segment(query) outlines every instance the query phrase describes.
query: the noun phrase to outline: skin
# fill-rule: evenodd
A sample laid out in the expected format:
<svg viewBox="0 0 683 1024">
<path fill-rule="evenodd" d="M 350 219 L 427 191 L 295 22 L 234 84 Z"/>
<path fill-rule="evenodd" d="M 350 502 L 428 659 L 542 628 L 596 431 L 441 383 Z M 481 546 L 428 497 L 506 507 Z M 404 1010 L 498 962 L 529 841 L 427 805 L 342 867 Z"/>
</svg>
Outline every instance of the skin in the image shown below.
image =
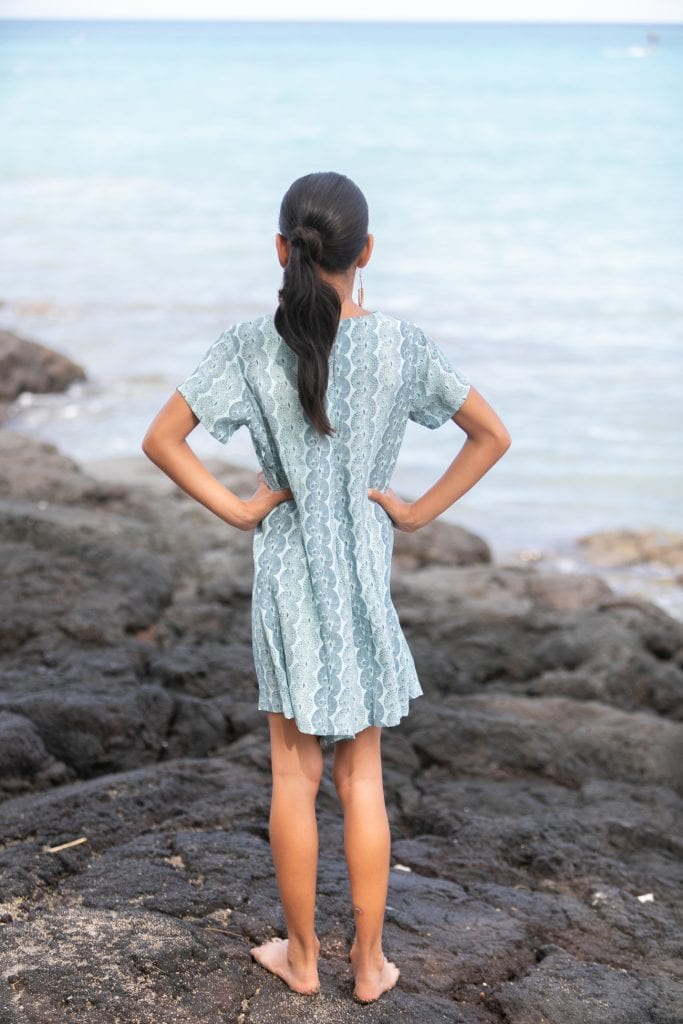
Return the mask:
<svg viewBox="0 0 683 1024">
<path fill-rule="evenodd" d="M 287 929 L 287 939 L 276 937 L 251 948 L 252 957 L 298 993 L 313 994 L 319 991 L 318 961 L 320 946 L 314 925 L 318 850 L 316 799 L 323 770 L 323 755 L 317 736 L 301 733 L 293 720 L 280 713 L 268 712 L 273 786 L 269 827 L 272 853 Z M 384 797 L 380 745 L 382 727 L 370 726 L 350 740 L 335 743 L 333 777 L 344 815 L 344 843 L 356 932 L 349 953 L 354 979 L 354 998 L 370 1003 L 396 984 L 400 971 L 382 952 L 382 933 L 390 870 L 390 833 Z M 185 441 L 199 421 L 181 394 L 175 391 L 153 420 L 142 442 L 142 451 L 183 490 L 229 525 L 249 532 L 279 503 L 294 497 L 290 489 L 271 490 L 260 471 L 257 490 L 247 499 L 240 498 L 214 478 Z M 384 507 L 398 530 L 411 533 L 433 521 L 476 484 L 510 447 L 510 436 L 502 421 L 473 385 L 466 399 L 452 420 L 467 435 L 461 449 L 439 479 L 417 501 L 405 501 L 390 487 L 384 492 L 370 488 L 367 496 Z M 372 254 L 375 239 L 371 234 L 354 264 L 345 273 L 329 274 L 318 267 L 318 274 L 336 288 L 341 298 L 341 318 L 367 315 L 351 298 L 357 268 L 365 267 Z M 274 242 L 281 267 L 287 264 L 290 245 L 279 233 Z"/>
</svg>

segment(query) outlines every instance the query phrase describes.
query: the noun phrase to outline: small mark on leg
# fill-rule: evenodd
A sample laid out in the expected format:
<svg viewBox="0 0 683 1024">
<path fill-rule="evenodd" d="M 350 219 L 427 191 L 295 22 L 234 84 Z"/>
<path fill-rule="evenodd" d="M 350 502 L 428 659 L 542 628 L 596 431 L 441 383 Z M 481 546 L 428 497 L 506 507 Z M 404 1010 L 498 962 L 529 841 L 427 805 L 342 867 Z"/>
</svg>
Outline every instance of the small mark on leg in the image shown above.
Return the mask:
<svg viewBox="0 0 683 1024">
<path fill-rule="evenodd" d="M 362 907 L 356 906 L 354 906 L 354 909 L 356 913 L 360 914 L 364 912 Z"/>
</svg>

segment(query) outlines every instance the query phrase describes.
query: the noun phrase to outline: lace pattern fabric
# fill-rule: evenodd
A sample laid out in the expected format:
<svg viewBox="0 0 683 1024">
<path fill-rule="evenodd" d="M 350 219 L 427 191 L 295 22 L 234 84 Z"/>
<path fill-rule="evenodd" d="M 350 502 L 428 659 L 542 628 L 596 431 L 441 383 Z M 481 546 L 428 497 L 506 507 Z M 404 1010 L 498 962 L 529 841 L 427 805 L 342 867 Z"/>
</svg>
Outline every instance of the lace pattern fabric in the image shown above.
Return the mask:
<svg viewBox="0 0 683 1024">
<path fill-rule="evenodd" d="M 232 325 L 210 346 L 194 371 L 177 387 L 205 428 L 224 444 L 240 426 L 247 426 L 265 479 L 272 488 L 290 487 L 295 497 L 276 506 L 253 531 L 252 643 L 259 690 L 258 709 L 280 712 L 295 720 L 301 732 L 317 735 L 324 745 L 351 738 L 369 725 L 394 726 L 408 713 L 410 701 L 423 692 L 389 592 L 394 525 L 382 507 L 367 496 L 367 488 L 388 488 L 409 419 L 433 430 L 443 424 L 460 408 L 469 393 L 470 381 L 452 366 L 440 347 L 414 323 L 378 312 L 341 321 L 334 346 L 334 370 L 326 394 L 327 412 L 337 434 L 324 438 L 308 422 L 298 402 L 295 356 L 275 330 L 272 314 Z"/>
</svg>

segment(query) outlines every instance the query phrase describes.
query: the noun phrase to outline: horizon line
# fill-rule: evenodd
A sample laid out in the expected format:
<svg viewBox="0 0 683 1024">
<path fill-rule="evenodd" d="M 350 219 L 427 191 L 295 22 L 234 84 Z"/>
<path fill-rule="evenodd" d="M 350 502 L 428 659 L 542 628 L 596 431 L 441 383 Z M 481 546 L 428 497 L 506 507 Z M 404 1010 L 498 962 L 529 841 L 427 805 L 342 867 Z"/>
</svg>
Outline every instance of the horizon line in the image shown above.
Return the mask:
<svg viewBox="0 0 683 1024">
<path fill-rule="evenodd" d="M 470 18 L 464 17 L 442 18 L 377 17 L 359 18 L 294 17 L 284 18 L 258 17 L 222 17 L 195 15 L 176 15 L 172 17 L 140 16 L 130 15 L 122 16 L 75 15 L 51 16 L 16 14 L 0 14 L 0 21 L 74 22 L 192 22 L 262 24 L 287 24 L 296 23 L 319 24 L 410 24 L 414 25 L 431 24 L 507 25 L 600 26 L 621 27 L 635 25 L 659 27 L 683 26 L 683 16 L 678 20 L 667 20 L 661 21 L 636 19 L 622 20 L 577 19 L 499 18 Z"/>
</svg>

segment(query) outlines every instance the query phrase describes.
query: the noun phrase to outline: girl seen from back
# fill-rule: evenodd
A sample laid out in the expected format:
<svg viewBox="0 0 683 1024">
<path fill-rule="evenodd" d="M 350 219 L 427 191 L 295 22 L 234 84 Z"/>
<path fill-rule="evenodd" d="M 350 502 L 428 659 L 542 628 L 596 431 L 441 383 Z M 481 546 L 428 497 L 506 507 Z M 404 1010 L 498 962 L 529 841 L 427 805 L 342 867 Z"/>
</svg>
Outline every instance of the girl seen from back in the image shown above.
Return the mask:
<svg viewBox="0 0 683 1024">
<path fill-rule="evenodd" d="M 318 846 L 316 800 L 326 748 L 333 748 L 333 777 L 344 815 L 344 842 L 355 929 L 350 951 L 355 1000 L 371 1002 L 396 984 L 400 969 L 383 954 L 382 936 L 390 866 L 390 833 L 383 789 L 380 730 L 397 724 L 423 690 L 389 593 L 394 530 L 413 532 L 433 521 L 479 481 L 510 446 L 510 436 L 502 421 L 464 374 L 454 369 L 436 342 L 415 323 L 363 306 L 362 287 L 353 301 L 355 273 L 365 267 L 374 251 L 365 196 L 348 177 L 330 171 L 302 176 L 289 187 L 281 203 L 276 248 L 283 275 L 276 311 L 225 328 L 156 416 L 143 439 L 143 451 L 176 484 L 230 526 L 253 533 L 252 640 L 260 709 L 268 715 L 272 777 L 269 835 L 287 933 L 250 949 L 253 958 L 299 993 L 317 993 L 320 944 L 314 927 Z M 389 485 L 409 419 L 433 430 L 451 420 L 465 433 L 465 441 L 441 477 L 415 501 L 404 501 Z M 256 493 L 244 501 L 220 483 L 201 462 L 185 440 L 199 422 L 224 444 L 240 426 L 248 427 L 261 470 Z"/>
</svg>

